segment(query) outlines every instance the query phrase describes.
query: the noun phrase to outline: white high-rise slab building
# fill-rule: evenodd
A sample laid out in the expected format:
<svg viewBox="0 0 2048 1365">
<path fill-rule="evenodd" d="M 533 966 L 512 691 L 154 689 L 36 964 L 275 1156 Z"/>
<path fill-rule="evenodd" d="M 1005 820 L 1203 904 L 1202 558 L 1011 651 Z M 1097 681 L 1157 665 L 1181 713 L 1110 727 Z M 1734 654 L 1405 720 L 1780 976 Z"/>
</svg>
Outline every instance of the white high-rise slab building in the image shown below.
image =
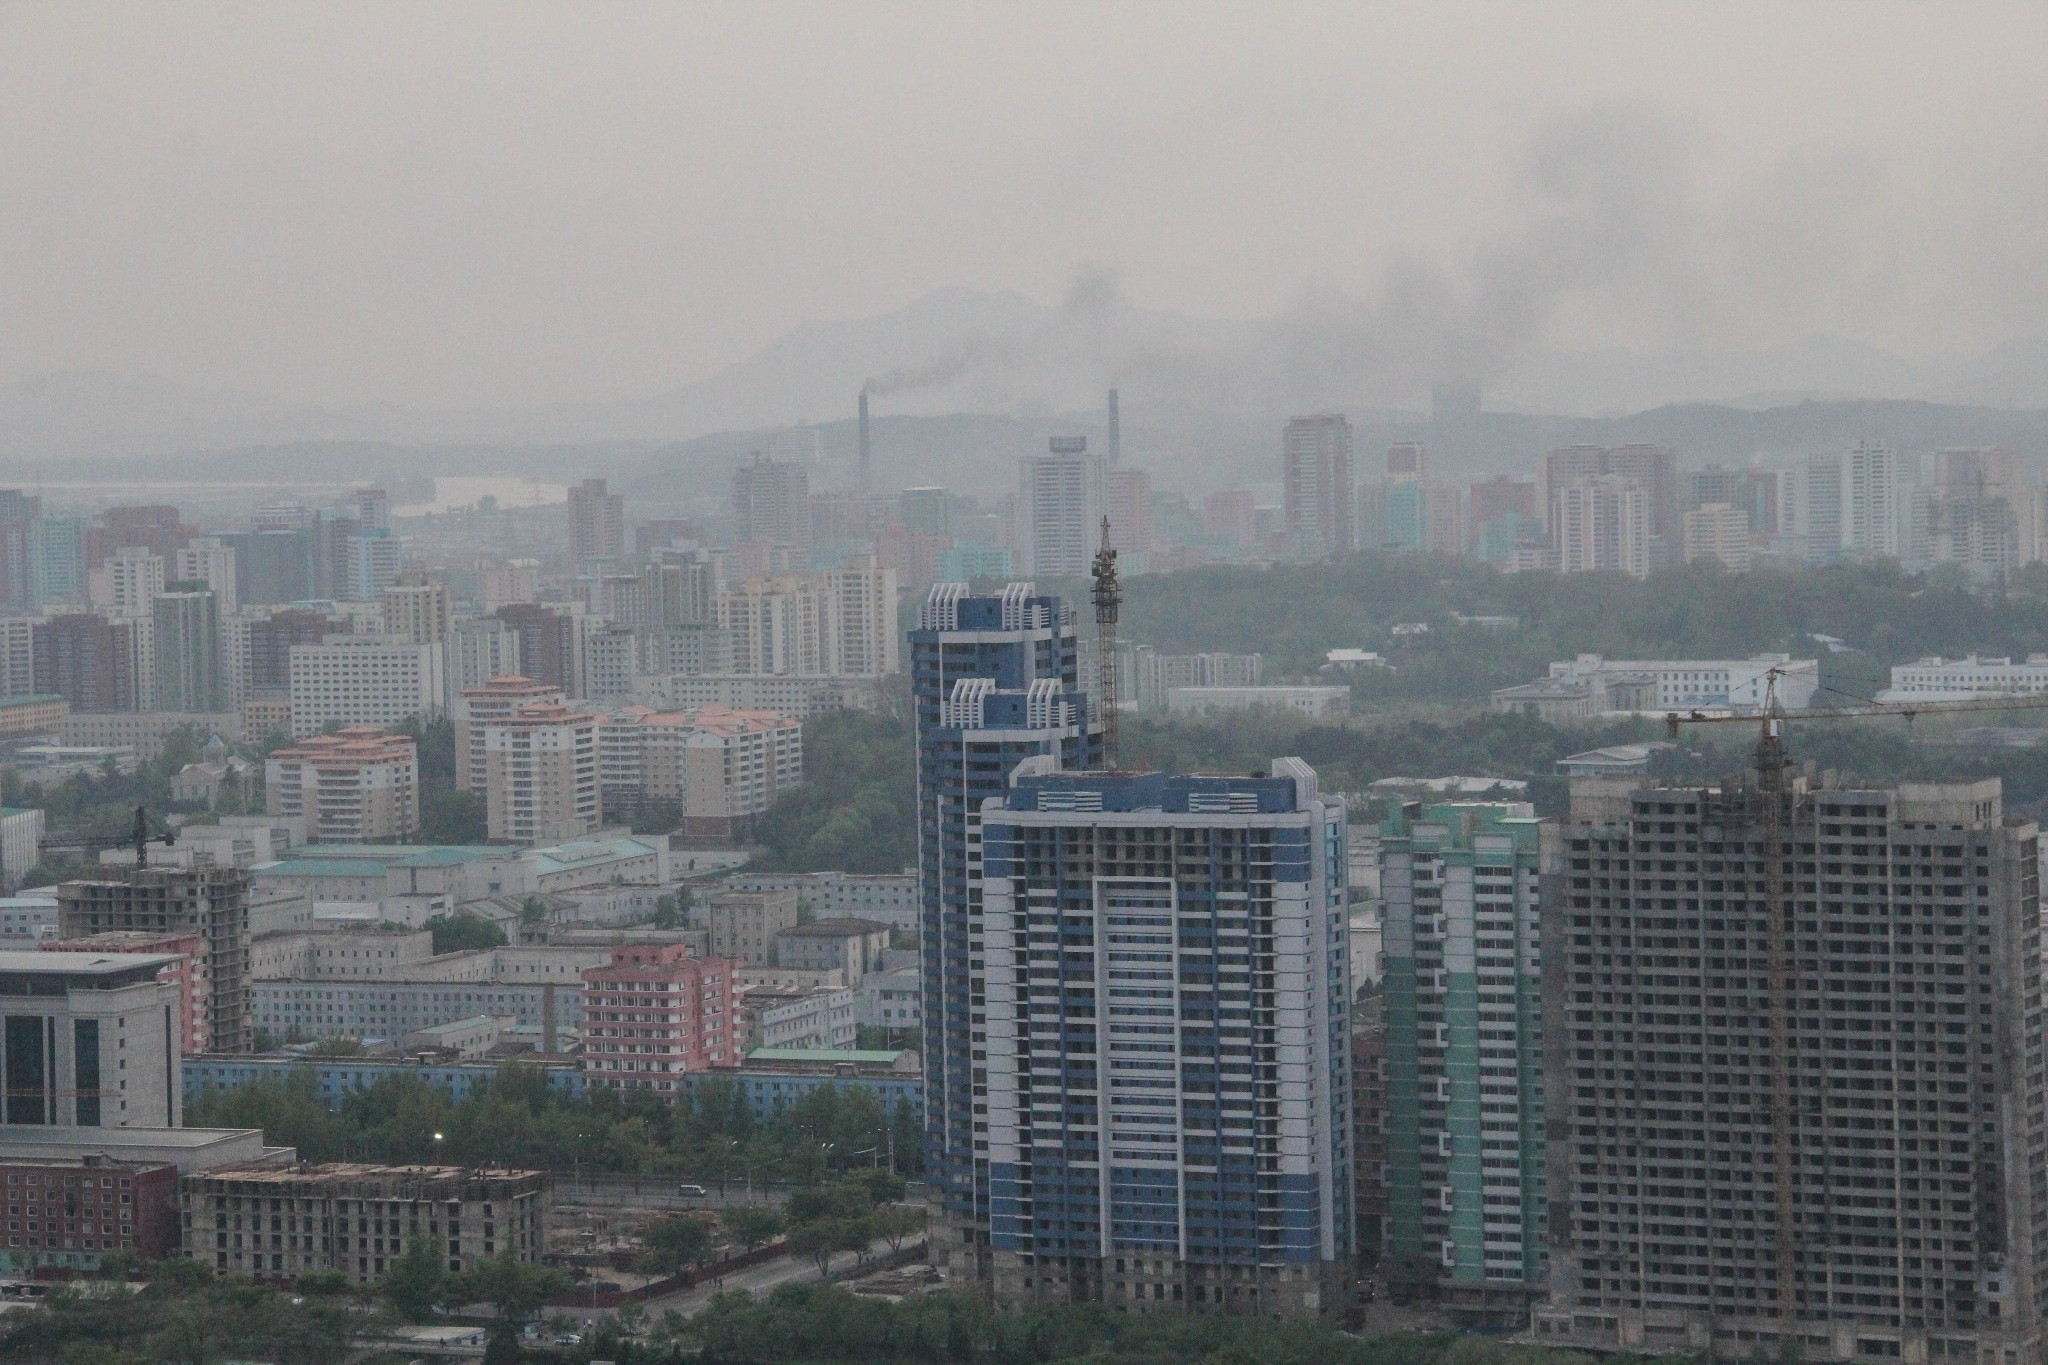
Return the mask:
<svg viewBox="0 0 2048 1365">
<path fill-rule="evenodd" d="M 320 733 L 330 722 L 391 727 L 415 717 L 441 714 L 445 706 L 444 646 L 379 635 L 350 636 L 334 635 L 321 644 L 297 644 L 289 649 L 289 691 L 292 737 L 301 738 Z"/>
<path fill-rule="evenodd" d="M 1101 459 L 1088 456 L 1084 437 L 1055 437 L 1050 440 L 1048 455 L 1025 457 L 1020 463 L 1020 502 L 1028 520 L 1028 571 L 1041 576 L 1085 576 L 1100 539 L 1099 523 L 1104 503 Z"/>
</svg>

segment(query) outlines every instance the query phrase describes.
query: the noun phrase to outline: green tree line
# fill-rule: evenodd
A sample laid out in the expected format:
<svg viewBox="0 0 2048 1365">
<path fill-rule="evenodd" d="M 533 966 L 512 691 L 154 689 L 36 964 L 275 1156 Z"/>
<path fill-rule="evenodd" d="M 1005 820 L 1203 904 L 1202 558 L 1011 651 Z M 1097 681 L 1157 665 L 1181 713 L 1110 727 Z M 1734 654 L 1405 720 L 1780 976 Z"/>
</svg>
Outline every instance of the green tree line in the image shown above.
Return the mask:
<svg viewBox="0 0 2048 1365">
<path fill-rule="evenodd" d="M 295 1146 L 302 1159 L 507 1166 L 570 1172 L 671 1174 L 700 1181 L 815 1184 L 845 1172 L 894 1162 L 896 1171 L 913 1175 L 921 1166 L 921 1118 L 906 1105 L 888 1114 L 870 1090 L 826 1085 L 792 1102 L 769 1120 L 755 1117 L 732 1077 L 708 1076 L 688 1097 L 671 1104 L 649 1092 L 594 1090 L 577 1099 L 553 1090 L 537 1067 L 512 1063 L 458 1102 L 445 1090 L 405 1074 L 391 1075 L 346 1095 L 333 1111 L 320 1098 L 311 1069 L 197 1096 L 185 1109 L 187 1126 L 263 1128 L 273 1143 Z"/>
<path fill-rule="evenodd" d="M 1813 635 L 1837 636 L 1859 654 L 1827 656 L 1824 666 L 1859 684 L 1881 686 L 1888 666 L 1930 654 L 2024 654 L 2048 649 L 2048 565 L 2029 565 L 2007 586 L 1982 588 L 1948 567 L 1925 574 L 1907 574 L 1893 562 L 1763 567 L 1738 575 L 1707 564 L 1670 566 L 1639 580 L 1618 574 L 1501 574 L 1473 560 L 1372 552 L 1333 563 L 1227 566 L 1134 578 L 1126 585 L 1121 634 L 1168 652 L 1261 652 L 1272 677 L 1307 676 L 1319 669 L 1329 648 L 1356 647 L 1381 652 L 1396 668 L 1346 674 L 1357 700 L 1468 700 L 1541 674 L 1548 662 L 1590 652 L 1616 657 L 1742 657 L 1765 651 L 1826 655 Z M 1458 623 L 1459 616 L 1515 617 L 1510 629 Z M 1428 634 L 1394 636 L 1391 628 L 1402 623 L 1427 623 Z"/>
</svg>

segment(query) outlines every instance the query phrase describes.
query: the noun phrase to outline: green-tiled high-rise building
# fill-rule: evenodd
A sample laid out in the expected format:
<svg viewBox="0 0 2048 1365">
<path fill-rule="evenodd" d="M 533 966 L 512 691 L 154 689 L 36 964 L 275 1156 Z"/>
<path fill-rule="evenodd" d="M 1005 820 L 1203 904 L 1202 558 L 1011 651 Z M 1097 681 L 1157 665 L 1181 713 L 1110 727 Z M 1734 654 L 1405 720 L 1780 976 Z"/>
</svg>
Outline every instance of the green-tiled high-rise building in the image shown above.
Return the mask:
<svg viewBox="0 0 2048 1365">
<path fill-rule="evenodd" d="M 1519 1322 L 1543 1275 L 1545 1211 L 1539 917 L 1540 820 L 1520 804 L 1407 805 L 1391 814 L 1381 844 L 1385 960 L 1387 1215 L 1384 1272 L 1391 1281 L 1426 1293 L 1467 1319 Z"/>
</svg>

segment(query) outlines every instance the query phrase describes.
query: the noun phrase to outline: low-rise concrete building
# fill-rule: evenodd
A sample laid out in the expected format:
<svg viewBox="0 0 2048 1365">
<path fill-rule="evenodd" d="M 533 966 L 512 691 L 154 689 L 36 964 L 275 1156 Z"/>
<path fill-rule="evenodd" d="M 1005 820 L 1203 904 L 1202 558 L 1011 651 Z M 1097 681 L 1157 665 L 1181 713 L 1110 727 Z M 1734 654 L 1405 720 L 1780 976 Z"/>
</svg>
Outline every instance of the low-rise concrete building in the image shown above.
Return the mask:
<svg viewBox="0 0 2048 1365">
<path fill-rule="evenodd" d="M 112 1128 L 135 1126 L 178 1126 L 182 1121 L 182 1093 L 175 1081 L 180 1054 L 179 989 L 158 979 L 163 971 L 183 961 L 176 954 L 0 952 L 0 996 L 8 1001 L 4 1022 L 5 1082 L 4 1125 Z"/>
<path fill-rule="evenodd" d="M 775 966 L 777 935 L 798 924 L 798 901 L 795 891 L 721 892 L 709 898 L 704 913 L 706 925 L 711 934 L 711 955 L 755 966 Z"/>
<path fill-rule="evenodd" d="M 851 918 L 814 919 L 782 930 L 775 937 L 775 960 L 778 967 L 817 970 L 837 970 L 844 973 L 846 985 L 856 984 L 867 972 L 879 966 L 881 956 L 889 947 L 891 928 L 882 922 Z"/>
<path fill-rule="evenodd" d="M 1303 685 L 1270 685 L 1234 687 L 1175 687 L 1166 692 L 1166 702 L 1168 711 L 1183 714 L 1210 711 L 1237 711 L 1271 707 L 1317 717 L 1334 717 L 1349 714 L 1352 690 L 1347 686 Z"/>
<path fill-rule="evenodd" d="M 740 998 L 739 1007 L 746 1021 L 746 1035 L 749 1052 L 757 1048 L 852 1049 L 857 1039 L 853 991 L 849 988 L 781 986 L 750 986 Z"/>
<path fill-rule="evenodd" d="M 187 1101 L 215 1091 L 236 1089 L 258 1081 L 278 1081 L 303 1074 L 311 1077 L 317 1095 L 329 1109 L 337 1109 L 348 1095 L 363 1091 L 387 1076 L 404 1076 L 445 1091 L 452 1102 L 460 1102 L 478 1088 L 496 1079 L 506 1060 L 441 1061 L 423 1062 L 417 1057 L 364 1057 L 342 1058 L 205 1054 L 182 1059 L 183 1087 Z M 580 1098 L 584 1092 L 584 1078 L 580 1062 L 563 1058 L 526 1053 L 508 1061 L 536 1070 L 550 1088 L 567 1098 Z"/>
<path fill-rule="evenodd" d="M 212 1265 L 218 1273 L 244 1274 L 264 1282 L 288 1282 L 306 1273 L 339 1272 L 358 1285 L 376 1281 L 409 1242 L 424 1241 L 445 1247 L 448 1270 L 458 1272 L 481 1260 L 508 1253 L 523 1261 L 537 1262 L 544 1250 L 552 1200 L 550 1176 L 534 1171 L 332 1163 L 279 1169 L 221 1169 L 186 1177 L 179 1188 L 188 1257 Z"/>
<path fill-rule="evenodd" d="M 922 1027 L 922 996 L 921 973 L 915 966 L 881 971 L 871 971 L 861 978 L 856 988 L 856 1023 L 860 1026 L 898 1030 Z"/>
<path fill-rule="evenodd" d="M 887 874 L 859 874 L 836 871 L 793 873 L 740 871 L 726 881 L 727 891 L 754 893 L 790 891 L 819 918 L 849 917 L 879 921 L 895 929 L 916 930 L 920 912 L 919 878 L 915 871 Z"/>
</svg>

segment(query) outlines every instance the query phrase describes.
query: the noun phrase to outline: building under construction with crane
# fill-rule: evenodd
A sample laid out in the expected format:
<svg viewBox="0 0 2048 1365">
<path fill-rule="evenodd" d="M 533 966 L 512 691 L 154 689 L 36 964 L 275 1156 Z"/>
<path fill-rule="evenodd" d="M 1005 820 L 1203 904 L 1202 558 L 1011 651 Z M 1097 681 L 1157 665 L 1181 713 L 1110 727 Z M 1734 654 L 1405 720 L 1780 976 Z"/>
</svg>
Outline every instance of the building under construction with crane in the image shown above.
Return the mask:
<svg viewBox="0 0 2048 1365">
<path fill-rule="evenodd" d="M 58 886 L 58 936 L 69 941 L 107 933 L 187 934 L 199 938 L 204 951 L 200 975 L 206 984 L 205 1012 L 210 1022 L 209 1051 L 217 1053 L 251 1052 L 254 1040 L 251 1010 L 251 935 L 248 904 L 249 875 L 239 868 L 215 865 L 203 855 L 191 855 L 191 866 L 157 866 L 146 864 L 148 838 L 138 813 L 137 866 L 107 865 Z"/>
<path fill-rule="evenodd" d="M 1997 780 L 1869 788 L 1787 761 L 1779 719 L 1762 721 L 1756 769 L 1705 787 L 1652 786 L 1625 776 L 1575 779 L 1568 819 L 1546 828 L 1541 935 L 1549 1215 L 1548 1300 L 1532 1323 L 1538 1341 L 1595 1348 L 1813 1360 L 2040 1362 L 2048 1277 L 2048 1131 L 2045 1127 L 2037 826 L 2005 817 Z"/>
</svg>

